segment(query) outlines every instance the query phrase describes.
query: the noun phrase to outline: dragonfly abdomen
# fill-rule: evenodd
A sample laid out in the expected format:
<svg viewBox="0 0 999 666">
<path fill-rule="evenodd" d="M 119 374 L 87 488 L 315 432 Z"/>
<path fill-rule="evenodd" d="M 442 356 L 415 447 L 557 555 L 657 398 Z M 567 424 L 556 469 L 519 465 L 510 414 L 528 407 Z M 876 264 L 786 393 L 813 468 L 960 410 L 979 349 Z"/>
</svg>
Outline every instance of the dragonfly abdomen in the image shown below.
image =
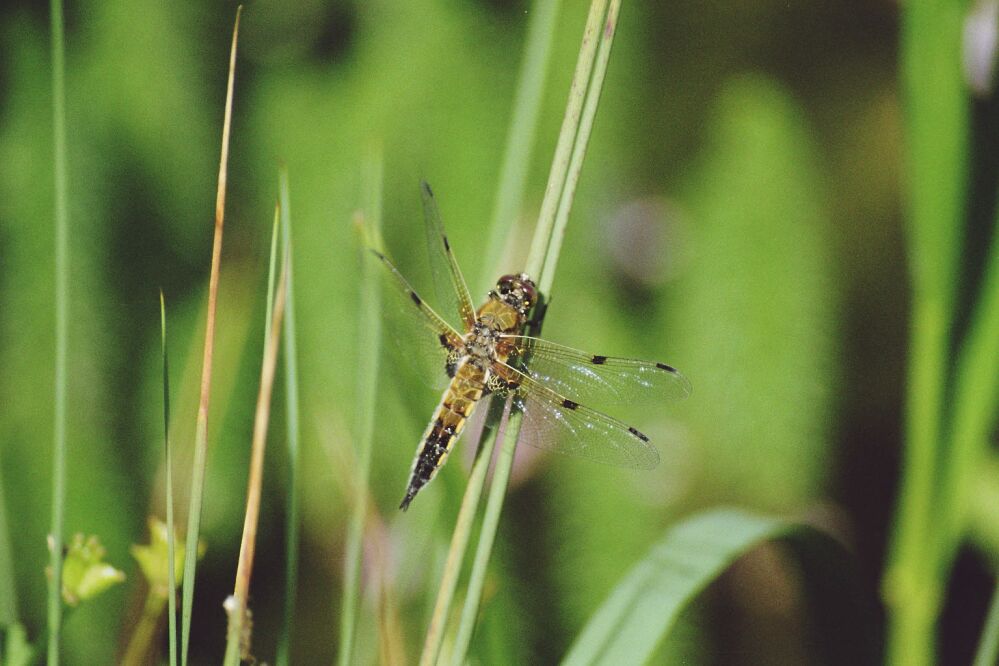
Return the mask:
<svg viewBox="0 0 999 666">
<path fill-rule="evenodd" d="M 484 391 L 485 373 L 474 364 L 466 361 L 461 363 L 435 412 L 421 440 L 413 465 L 405 497 L 400 505 L 400 509 L 406 510 L 412 500 L 422 487 L 428 483 L 444 463 L 453 445 Z"/>
</svg>

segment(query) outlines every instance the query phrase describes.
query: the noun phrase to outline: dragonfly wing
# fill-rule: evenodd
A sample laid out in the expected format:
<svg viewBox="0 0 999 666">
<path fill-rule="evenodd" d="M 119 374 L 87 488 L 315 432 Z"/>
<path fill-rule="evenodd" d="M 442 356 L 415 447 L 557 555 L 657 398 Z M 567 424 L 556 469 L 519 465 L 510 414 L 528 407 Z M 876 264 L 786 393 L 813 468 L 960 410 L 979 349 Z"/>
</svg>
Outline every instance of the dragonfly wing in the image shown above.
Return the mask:
<svg viewBox="0 0 999 666">
<path fill-rule="evenodd" d="M 381 263 L 381 298 L 387 330 L 387 339 L 394 356 L 410 366 L 422 382 L 435 389 L 441 388 L 449 382 L 454 367 L 460 358 L 461 336 L 446 322 L 419 296 L 388 258 L 379 252 L 371 249 L 372 260 Z"/>
<path fill-rule="evenodd" d="M 608 465 L 651 470 L 659 464 L 659 453 L 643 433 L 609 416 L 580 404 L 561 395 L 520 371 L 496 360 L 491 369 L 497 378 L 490 387 L 499 395 L 513 395 L 514 404 L 524 413 L 520 439 L 536 447 L 561 453 L 585 458 Z"/>
<path fill-rule="evenodd" d="M 542 384 L 577 400 L 611 404 L 628 404 L 656 399 L 684 399 L 691 393 L 690 382 L 672 366 L 659 362 L 594 355 L 534 337 L 502 336 L 504 343 L 510 344 L 515 354 L 511 364 Z"/>
<path fill-rule="evenodd" d="M 437 203 L 428 182 L 420 181 L 430 266 L 439 302 L 445 309 L 444 313 L 447 318 L 457 314 L 465 331 L 470 331 L 475 322 L 475 311 L 468 288 L 452 251 L 444 229 Z"/>
</svg>

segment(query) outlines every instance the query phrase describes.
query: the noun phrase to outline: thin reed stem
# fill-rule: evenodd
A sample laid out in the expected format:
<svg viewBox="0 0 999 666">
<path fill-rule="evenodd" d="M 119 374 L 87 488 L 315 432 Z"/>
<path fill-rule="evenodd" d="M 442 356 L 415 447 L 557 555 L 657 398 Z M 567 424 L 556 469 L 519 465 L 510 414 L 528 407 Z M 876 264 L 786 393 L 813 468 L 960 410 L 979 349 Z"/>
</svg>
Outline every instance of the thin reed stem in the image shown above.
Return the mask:
<svg viewBox="0 0 999 666">
<path fill-rule="evenodd" d="M 233 595 L 227 603 L 229 622 L 225 663 L 230 666 L 238 664 L 241 656 L 248 648 L 246 637 L 249 592 L 254 562 L 263 480 L 263 466 L 270 412 L 271 399 L 287 293 L 288 263 L 288 252 L 289 248 L 285 247 L 270 329 L 271 335 L 266 341 L 262 365 L 253 431 L 245 516 Z"/>
<path fill-rule="evenodd" d="M 289 188 L 287 168 L 283 165 L 279 172 L 279 195 L 283 244 L 286 249 L 287 275 L 287 291 L 284 322 L 284 339 L 285 397 L 288 465 L 288 500 L 286 518 L 286 556 L 284 610 L 278 643 L 276 661 L 277 666 L 287 666 L 290 662 L 290 654 L 298 575 L 300 479 L 299 395 L 294 297 L 294 271 Z"/>
<path fill-rule="evenodd" d="M 420 666 L 431 666 L 437 663 L 443 642 L 447 622 L 470 539 L 474 521 L 483 492 L 497 434 L 496 423 L 503 427 L 501 420 L 505 403 L 498 400 L 491 400 L 485 426 L 477 446 L 476 454 L 453 532 L 432 616 L 420 660 Z"/>
<path fill-rule="evenodd" d="M 591 5 L 576 70 L 558 143 L 528 263 L 528 273 L 538 276 L 539 289 L 545 300 L 539 304 L 541 315 L 529 333 L 537 335 L 543 322 L 544 308 L 549 295 L 575 189 L 589 137 L 615 32 L 621 0 L 613 0 L 609 9 L 606 0 L 594 0 Z M 521 415 L 514 411 L 504 432 L 504 441 L 495 466 L 486 509 L 452 657 L 452 664 L 464 663 L 471 640 L 480 605 L 486 570 L 493 546 L 519 435 Z"/>
<path fill-rule="evenodd" d="M 234 84 L 235 65 L 239 23 L 242 9 L 239 5 L 236 14 L 231 43 L 220 162 L 215 211 L 215 223 L 209 287 L 200 395 L 196 426 L 195 445 L 188 519 L 183 585 L 182 645 L 181 656 L 182 664 L 187 664 L 197 560 L 197 546 L 200 536 L 200 527 L 205 475 L 207 464 L 207 423 L 211 390 L 212 362 L 214 350 L 215 324 L 223 230 L 228 158 Z"/>
<path fill-rule="evenodd" d="M 55 218 L 55 364 L 54 387 L 54 438 L 52 468 L 52 508 L 49 540 L 51 576 L 48 593 L 48 662 L 51 666 L 59 663 L 62 613 L 61 600 L 66 484 L 67 378 L 68 334 L 69 232 L 65 92 L 65 50 L 63 4 L 61 0 L 50 0 L 53 114 Z"/>
<path fill-rule="evenodd" d="M 176 575 L 175 530 L 171 450 L 169 432 L 170 413 L 169 402 L 169 373 L 166 326 L 165 299 L 162 290 L 160 290 L 163 388 L 164 438 L 167 540 L 168 552 L 167 570 L 168 588 L 167 592 L 168 608 L 169 657 L 171 666 L 177 666 L 177 642 Z"/>
</svg>

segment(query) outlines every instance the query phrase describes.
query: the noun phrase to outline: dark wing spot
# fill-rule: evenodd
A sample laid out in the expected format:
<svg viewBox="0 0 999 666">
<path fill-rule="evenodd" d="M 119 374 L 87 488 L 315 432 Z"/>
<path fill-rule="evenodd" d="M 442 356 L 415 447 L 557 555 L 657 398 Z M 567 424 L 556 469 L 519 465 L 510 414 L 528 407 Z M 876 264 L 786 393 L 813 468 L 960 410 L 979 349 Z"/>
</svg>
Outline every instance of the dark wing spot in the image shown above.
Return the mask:
<svg viewBox="0 0 999 666">
<path fill-rule="evenodd" d="M 415 292 L 411 291 L 410 292 L 410 296 L 414 303 L 418 306 L 422 306 L 422 300 Z"/>
<path fill-rule="evenodd" d="M 629 432 L 644 442 L 648 442 L 649 441 L 648 437 L 633 427 L 629 427 Z"/>
<path fill-rule="evenodd" d="M 385 262 L 386 258 L 381 252 L 372 248 L 369 248 L 372 253 L 381 260 Z"/>
<path fill-rule="evenodd" d="M 574 410 L 578 408 L 579 404 L 573 401 L 568 399 L 564 399 L 562 404 L 566 409 Z"/>
<path fill-rule="evenodd" d="M 442 333 L 439 337 L 439 341 L 442 347 L 450 350 L 451 348 L 446 335 Z"/>
<path fill-rule="evenodd" d="M 442 236 L 444 246 L 446 251 L 450 252 L 451 250 L 448 239 L 446 235 Z"/>
<path fill-rule="evenodd" d="M 675 373 L 678 371 L 673 367 L 663 363 L 656 363 L 656 367 L 663 370 L 668 372 Z"/>
<path fill-rule="evenodd" d="M 598 355 L 594 355 L 591 360 L 592 363 L 598 365 L 606 363 L 607 358 L 606 356 Z"/>
<path fill-rule="evenodd" d="M 421 185 L 429 196 L 433 197 L 435 195 L 434 194 L 428 182 L 424 181 L 421 181 Z"/>
</svg>

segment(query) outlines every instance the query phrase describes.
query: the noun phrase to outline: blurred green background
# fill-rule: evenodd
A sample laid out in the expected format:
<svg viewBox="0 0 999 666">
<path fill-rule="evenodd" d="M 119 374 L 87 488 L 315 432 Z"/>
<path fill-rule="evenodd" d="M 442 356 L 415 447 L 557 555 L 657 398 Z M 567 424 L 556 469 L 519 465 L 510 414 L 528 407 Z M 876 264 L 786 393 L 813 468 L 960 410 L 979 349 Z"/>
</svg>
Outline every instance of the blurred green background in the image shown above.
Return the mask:
<svg viewBox="0 0 999 666">
<path fill-rule="evenodd" d="M 896 65 L 898 6 L 889 1 L 626 2 L 552 297 L 545 337 L 597 353 L 662 359 L 680 368 L 695 386 L 689 401 L 612 412 L 650 434 L 664 460 L 656 471 L 638 474 L 521 450 L 472 652 L 484 663 L 549 663 L 558 658 L 613 585 L 674 520 L 700 507 L 733 504 L 809 520 L 838 535 L 858 556 L 863 584 L 874 592 L 879 586 L 897 474 L 908 289 L 901 240 L 899 176 L 902 149 Z M 477 298 L 489 287 L 480 278 L 499 259 L 483 255 L 530 3 L 523 0 L 453 0 L 419 3 L 260 0 L 245 6 L 237 71 L 203 533 L 208 550 L 198 570 L 192 649 L 194 663 L 219 662 L 224 644 L 223 601 L 234 581 L 261 348 L 267 255 L 279 163 L 288 164 L 291 188 L 304 464 L 302 555 L 293 655 L 298 663 L 326 663 L 335 655 L 355 395 L 359 252 L 350 217 L 361 201 L 361 162 L 379 144 L 384 156 L 384 231 L 390 255 L 426 297 L 418 181 L 433 183 L 453 247 Z M 144 595 L 128 546 L 147 541 L 146 516 L 163 514 L 158 288 L 167 296 L 179 506 L 184 508 L 197 399 L 227 56 L 235 4 L 112 0 L 71 2 L 66 9 L 71 237 L 70 446 L 67 531 L 98 534 L 129 581 L 68 615 L 65 662 L 110 663 L 127 640 Z M 51 108 L 47 10 L 31 2 L 6 2 L 0 9 L 0 465 L 18 583 L 18 609 L 34 640 L 44 629 L 46 538 L 49 523 L 54 339 Z M 417 655 L 468 465 L 463 450 L 404 515 L 396 511 L 419 435 L 438 397 L 385 357 L 371 486 L 384 524 L 367 539 L 366 610 L 357 648 L 365 661 L 377 659 L 374 611 L 394 613 L 407 661 Z M 663 652 L 699 661 L 796 662 L 809 655 L 798 621 L 803 603 L 793 569 L 775 550 L 749 555 L 709 590 L 683 632 Z M 275 401 L 253 592 L 255 655 L 272 661 L 280 614 L 286 469 L 281 399 Z M 522 219 L 532 223 L 541 200 L 586 13 L 586 3 L 566 1 L 562 7 Z M 960 664 L 970 654 L 988 597 L 984 565 L 969 551 L 959 561 L 942 635 L 944 655 Z M 502 270 L 519 269 L 527 251 L 523 234 L 509 249 Z M 393 600 L 387 612 L 374 591 L 377 577 L 385 578 Z"/>
</svg>

